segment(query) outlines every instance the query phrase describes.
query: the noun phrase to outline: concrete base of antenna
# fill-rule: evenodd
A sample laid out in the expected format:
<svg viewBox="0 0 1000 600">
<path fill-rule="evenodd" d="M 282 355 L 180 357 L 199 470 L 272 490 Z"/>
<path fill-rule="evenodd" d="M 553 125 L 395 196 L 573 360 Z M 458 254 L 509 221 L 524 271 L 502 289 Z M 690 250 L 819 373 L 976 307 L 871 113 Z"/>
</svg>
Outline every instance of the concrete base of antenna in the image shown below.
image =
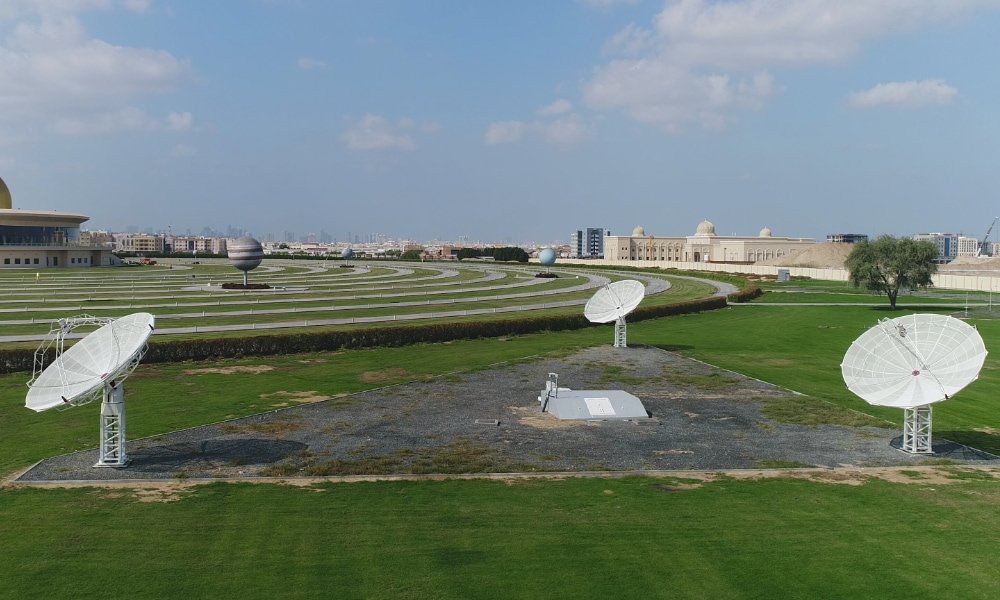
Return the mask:
<svg viewBox="0 0 1000 600">
<path fill-rule="evenodd" d="M 562 420 L 630 420 L 649 419 L 650 417 L 639 398 L 622 390 L 575 390 L 558 386 L 558 374 L 550 373 L 545 387 L 538 398 L 543 412 L 547 412 Z"/>
</svg>

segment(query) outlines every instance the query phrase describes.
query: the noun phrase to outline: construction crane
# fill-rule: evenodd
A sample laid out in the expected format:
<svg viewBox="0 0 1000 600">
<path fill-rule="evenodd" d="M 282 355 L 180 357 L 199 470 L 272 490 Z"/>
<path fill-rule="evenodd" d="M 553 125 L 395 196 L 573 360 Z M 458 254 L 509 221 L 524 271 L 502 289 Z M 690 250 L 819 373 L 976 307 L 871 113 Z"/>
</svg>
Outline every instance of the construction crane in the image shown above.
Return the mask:
<svg viewBox="0 0 1000 600">
<path fill-rule="evenodd" d="M 998 219 L 1000 219 L 1000 217 L 995 217 L 993 221 L 987 231 L 982 241 L 979 245 L 977 256 L 981 257 L 986 255 L 986 244 L 989 236 Z"/>
</svg>

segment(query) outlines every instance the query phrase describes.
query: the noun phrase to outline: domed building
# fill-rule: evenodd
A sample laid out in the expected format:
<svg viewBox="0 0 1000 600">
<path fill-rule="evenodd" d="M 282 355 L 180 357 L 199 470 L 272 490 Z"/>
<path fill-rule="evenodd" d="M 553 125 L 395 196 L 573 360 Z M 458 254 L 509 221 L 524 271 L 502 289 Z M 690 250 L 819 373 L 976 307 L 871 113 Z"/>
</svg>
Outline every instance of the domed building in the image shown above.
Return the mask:
<svg viewBox="0 0 1000 600">
<path fill-rule="evenodd" d="M 113 256 L 108 248 L 97 246 L 85 246 L 80 244 L 80 225 L 90 217 L 80 214 L 52 211 L 33 211 L 13 208 L 12 196 L 6 183 L 0 177 L 0 268 L 86 267 L 112 264 Z"/>
<path fill-rule="evenodd" d="M 704 220 L 696 226 L 694 234 L 687 236 L 665 237 L 647 234 L 642 226 L 637 226 L 630 236 L 606 236 L 605 241 L 605 258 L 615 260 L 677 262 L 709 262 L 749 264 L 780 257 L 816 244 L 816 240 L 808 238 L 775 237 L 767 226 L 762 228 L 757 236 L 717 236 L 715 226 L 710 220 Z"/>
</svg>

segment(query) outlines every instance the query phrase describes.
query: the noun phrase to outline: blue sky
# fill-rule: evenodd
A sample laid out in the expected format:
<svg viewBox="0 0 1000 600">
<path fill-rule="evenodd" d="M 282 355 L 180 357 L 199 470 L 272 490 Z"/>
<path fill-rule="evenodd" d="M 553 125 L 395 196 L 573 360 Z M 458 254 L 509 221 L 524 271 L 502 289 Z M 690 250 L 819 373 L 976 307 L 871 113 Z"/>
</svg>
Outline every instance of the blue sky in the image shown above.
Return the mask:
<svg viewBox="0 0 1000 600">
<path fill-rule="evenodd" d="M 566 241 L 573 229 L 602 226 L 623 234 L 640 224 L 656 235 L 689 235 L 702 218 L 712 220 L 720 234 L 753 234 L 766 225 L 779 235 L 822 238 L 832 232 L 908 234 L 923 231 L 953 231 L 981 237 L 1000 210 L 1000 70 L 993 64 L 1000 53 L 1000 2 L 993 0 L 669 0 L 489 1 L 445 0 L 0 0 L 0 174 L 13 192 L 15 207 L 75 211 L 91 215 L 90 229 L 171 228 L 174 232 L 240 226 L 258 235 L 325 231 L 343 241 L 349 232 L 411 238 L 527 242 Z"/>
</svg>

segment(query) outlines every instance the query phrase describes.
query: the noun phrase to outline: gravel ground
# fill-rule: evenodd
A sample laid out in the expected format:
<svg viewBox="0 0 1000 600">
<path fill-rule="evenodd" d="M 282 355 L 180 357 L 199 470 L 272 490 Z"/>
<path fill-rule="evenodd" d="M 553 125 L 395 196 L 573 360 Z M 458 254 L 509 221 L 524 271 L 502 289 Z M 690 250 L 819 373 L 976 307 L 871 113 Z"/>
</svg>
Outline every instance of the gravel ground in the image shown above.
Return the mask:
<svg viewBox="0 0 1000 600">
<path fill-rule="evenodd" d="M 680 469 L 703 470 L 753 468 L 773 466 L 884 466 L 918 464 L 929 458 L 897 451 L 900 432 L 897 428 L 795 425 L 771 420 L 761 413 L 766 403 L 798 398 L 794 393 L 654 348 L 615 349 L 609 346 L 587 349 L 562 358 L 551 358 L 390 387 L 128 442 L 129 465 L 122 469 L 95 468 L 96 449 L 46 459 L 22 475 L 18 481 L 150 479 L 359 474 Z M 651 418 L 633 421 L 561 421 L 541 411 L 537 398 L 549 372 L 558 372 L 561 386 L 577 389 L 623 389 L 641 398 Z M 982 465 L 1000 465 L 1000 459 L 938 438 L 934 457 Z"/>
</svg>

